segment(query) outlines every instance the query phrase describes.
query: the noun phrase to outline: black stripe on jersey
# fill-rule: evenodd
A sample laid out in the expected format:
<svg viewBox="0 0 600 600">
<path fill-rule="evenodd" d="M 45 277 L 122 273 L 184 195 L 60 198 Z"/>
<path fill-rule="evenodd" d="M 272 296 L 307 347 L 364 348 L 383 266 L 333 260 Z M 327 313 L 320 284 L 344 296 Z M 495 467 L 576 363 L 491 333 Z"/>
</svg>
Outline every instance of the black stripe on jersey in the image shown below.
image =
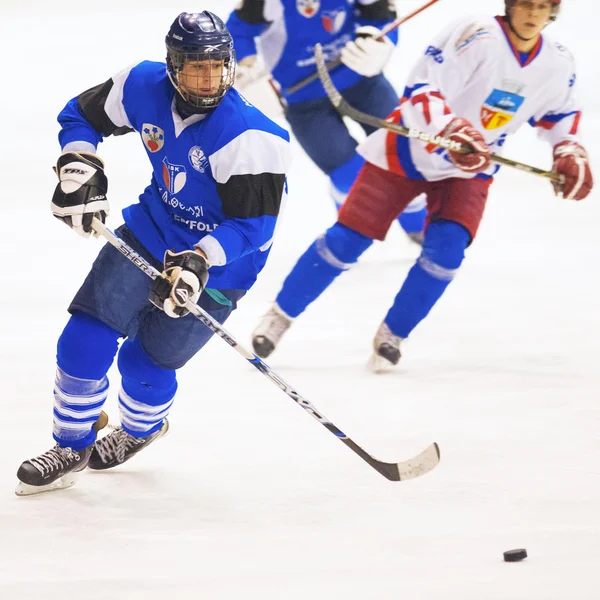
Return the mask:
<svg viewBox="0 0 600 600">
<path fill-rule="evenodd" d="M 259 25 L 268 24 L 271 23 L 264 18 L 264 10 L 265 0 L 243 0 L 241 8 L 235 10 L 236 16 L 243 22 L 252 25 Z"/>
<path fill-rule="evenodd" d="M 366 20 L 372 20 L 391 21 L 396 18 L 396 12 L 394 3 L 389 0 L 378 0 L 366 6 L 358 3 L 356 5 L 359 17 Z"/>
<path fill-rule="evenodd" d="M 278 216 L 285 182 L 285 174 L 262 173 L 254 175 L 247 174 L 243 175 L 233 175 L 223 184 L 217 183 L 217 191 L 221 200 L 223 213 L 228 218 L 254 218 L 266 215 L 271 216 Z"/>
<path fill-rule="evenodd" d="M 110 119 L 106 113 L 104 108 L 108 95 L 114 84 L 113 80 L 111 79 L 105 82 L 87 90 L 81 94 L 77 98 L 79 110 L 86 120 L 99 132 L 105 136 L 116 135 L 123 135 L 133 131 L 133 129 L 125 126 L 117 127 Z"/>
</svg>

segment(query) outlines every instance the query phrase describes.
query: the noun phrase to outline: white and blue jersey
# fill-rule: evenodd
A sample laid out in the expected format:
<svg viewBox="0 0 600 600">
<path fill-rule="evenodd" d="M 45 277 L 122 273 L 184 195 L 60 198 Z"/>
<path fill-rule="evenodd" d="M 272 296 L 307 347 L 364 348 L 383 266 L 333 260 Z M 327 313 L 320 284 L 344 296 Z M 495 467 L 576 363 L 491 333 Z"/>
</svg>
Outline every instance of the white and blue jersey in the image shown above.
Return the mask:
<svg viewBox="0 0 600 600">
<path fill-rule="evenodd" d="M 286 185 L 285 174 L 290 161 L 289 134 L 265 116 L 234 89 L 229 91 L 218 106 L 205 115 L 193 115 L 183 120 L 175 108 L 175 90 L 168 77 L 165 64 L 145 61 L 124 70 L 106 82 L 83 93 L 69 102 L 57 118 L 62 127 L 58 137 L 64 151 L 95 151 L 104 136 L 138 132 L 152 166 L 152 180 L 136 202 L 123 210 L 126 225 L 155 258 L 161 261 L 167 248 L 179 251 L 198 247 L 207 255 L 210 265 L 210 286 L 219 289 L 249 289 L 266 262 Z"/>
<path fill-rule="evenodd" d="M 227 26 L 233 38 L 238 62 L 247 56 L 258 54 L 257 39 L 260 47 L 260 53 L 266 65 L 279 83 L 288 102 L 293 103 L 325 97 L 325 93 L 319 81 L 314 81 L 291 95 L 285 90 L 317 71 L 313 48 L 318 42 L 322 45 L 326 61 L 336 60 L 346 43 L 354 39 L 356 27 L 371 25 L 381 29 L 396 17 L 390 0 L 243 0 L 228 19 Z M 337 89 L 345 89 L 358 83 L 362 76 L 342 65 L 332 71 L 332 77 Z M 387 35 L 396 44 L 398 35 L 396 30 Z"/>
</svg>

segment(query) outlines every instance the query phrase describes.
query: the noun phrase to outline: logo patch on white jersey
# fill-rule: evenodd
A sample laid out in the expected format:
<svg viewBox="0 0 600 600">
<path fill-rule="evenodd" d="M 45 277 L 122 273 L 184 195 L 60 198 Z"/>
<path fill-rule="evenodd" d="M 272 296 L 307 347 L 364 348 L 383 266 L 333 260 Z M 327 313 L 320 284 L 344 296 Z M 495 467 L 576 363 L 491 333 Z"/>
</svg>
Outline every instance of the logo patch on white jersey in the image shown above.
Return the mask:
<svg viewBox="0 0 600 600">
<path fill-rule="evenodd" d="M 164 131 L 160 128 L 152 124 L 144 123 L 142 126 L 142 139 L 149 152 L 154 153 L 160 150 L 164 144 Z"/>
<path fill-rule="evenodd" d="M 163 160 L 163 179 L 168 190 L 172 194 L 176 194 L 183 188 L 186 182 L 187 175 L 185 167 L 182 165 L 170 164 L 166 156 Z"/>
<path fill-rule="evenodd" d="M 501 128 L 510 122 L 523 102 L 525 98 L 517 94 L 498 89 L 494 89 L 485 102 L 481 109 L 481 121 L 485 129 L 489 130 Z"/>
<path fill-rule="evenodd" d="M 209 165 L 209 161 L 206 157 L 204 152 L 200 146 L 193 146 L 190 150 L 188 154 L 188 158 L 193 168 L 200 173 L 204 173 L 207 169 Z"/>
<path fill-rule="evenodd" d="M 476 23 L 470 25 L 460 36 L 455 45 L 456 52 L 459 53 L 477 39 L 486 38 L 491 36 L 490 32 L 486 30 L 484 26 Z"/>
<path fill-rule="evenodd" d="M 311 18 L 315 16 L 319 10 L 320 6 L 320 0 L 296 0 L 296 4 L 298 12 L 304 17 Z"/>
<path fill-rule="evenodd" d="M 342 28 L 346 20 L 346 10 L 343 8 L 339 8 L 331 11 L 327 11 L 322 14 L 321 19 L 324 29 L 329 33 L 333 35 L 338 33 Z"/>
</svg>

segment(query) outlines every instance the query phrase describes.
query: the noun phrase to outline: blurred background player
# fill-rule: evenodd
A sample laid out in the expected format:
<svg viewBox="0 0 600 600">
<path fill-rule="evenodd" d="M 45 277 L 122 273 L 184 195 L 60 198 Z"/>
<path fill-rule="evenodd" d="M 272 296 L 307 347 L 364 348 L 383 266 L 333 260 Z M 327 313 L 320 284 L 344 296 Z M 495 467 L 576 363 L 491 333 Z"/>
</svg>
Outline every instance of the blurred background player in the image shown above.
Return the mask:
<svg viewBox="0 0 600 600">
<path fill-rule="evenodd" d="M 124 70 L 112 78 L 70 100 L 59 116 L 62 153 L 56 167 L 59 181 L 52 200 L 52 214 L 84 236 L 90 236 L 92 217 L 104 219 L 108 213 L 107 184 L 103 163 L 95 151 L 104 136 L 137 132 L 154 171 L 150 184 L 135 203 L 123 210 L 124 223 L 116 233 L 163 274 L 154 282 L 108 243 L 101 251 L 88 276 L 69 307 L 71 317 L 58 341 L 53 427 L 54 448 L 21 464 L 17 494 L 29 494 L 74 484 L 73 474 L 86 468 L 106 469 L 124 462 L 166 432 L 168 415 L 177 389 L 176 371 L 204 346 L 213 333 L 183 307 L 189 297 L 222 324 L 252 285 L 267 259 L 285 185 L 285 174 L 290 155 L 289 134 L 262 114 L 232 89 L 235 75 L 234 43 L 222 19 L 207 11 L 195 14 L 182 13 L 173 23 L 166 38 L 167 64 L 145 61 Z M 108 392 L 107 374 L 117 352 L 121 384 L 119 402 L 121 426 L 97 442 L 93 425 L 99 417 Z"/>
<path fill-rule="evenodd" d="M 261 357 L 269 356 L 290 324 L 341 273 L 351 267 L 374 239 L 383 240 L 392 221 L 417 194 L 426 193 L 429 216 L 422 250 L 376 334 L 371 367 L 376 370 L 399 363 L 401 343 L 430 311 L 459 269 L 467 247 L 475 237 L 485 207 L 489 186 L 499 166 L 490 164 L 490 151 L 499 151 L 507 136 L 526 123 L 538 128 L 539 133 L 553 148 L 553 170 L 564 177 L 562 184 L 553 184 L 556 194 L 568 200 L 582 200 L 594 186 L 588 156 L 577 135 L 581 112 L 575 96 L 576 80 L 574 60 L 566 48 L 541 35 L 542 30 L 559 15 L 560 0 L 506 0 L 505 16 L 463 20 L 450 26 L 431 43 L 410 74 L 404 96 L 394 115 L 394 122 L 432 134 L 440 134 L 467 146 L 472 153 L 464 154 L 432 148 L 419 141 L 395 135 L 382 129 L 369 136 L 358 150 L 367 161 L 339 215 L 338 222 L 312 244 L 287 277 L 272 309 L 267 313 L 253 334 L 254 351 Z"/>
<path fill-rule="evenodd" d="M 396 17 L 392 1 L 380 0 L 243 0 L 229 18 L 227 24 L 235 42 L 238 64 L 235 86 L 243 91 L 245 85 L 256 80 L 264 70 L 257 56 L 257 37 L 260 41 L 260 53 L 263 62 L 281 87 L 281 93 L 286 103 L 285 116 L 297 140 L 311 159 L 330 179 L 331 195 L 339 211 L 365 160 L 356 153 L 357 142 L 350 133 L 339 114 L 329 101 L 318 79 L 291 94 L 287 89 L 317 71 L 313 47 L 320 42 L 328 62 L 340 58 L 343 64 L 332 71 L 333 80 L 348 101 L 360 110 L 384 119 L 397 107 L 398 95 L 382 72 L 392 53 L 398 37 L 397 29 L 379 41 L 375 40 L 381 29 Z M 426 213 L 424 196 L 410 203 L 399 217 L 400 225 L 412 240 L 420 244 Z M 363 124 L 364 132 L 371 133 L 373 128 Z"/>
</svg>

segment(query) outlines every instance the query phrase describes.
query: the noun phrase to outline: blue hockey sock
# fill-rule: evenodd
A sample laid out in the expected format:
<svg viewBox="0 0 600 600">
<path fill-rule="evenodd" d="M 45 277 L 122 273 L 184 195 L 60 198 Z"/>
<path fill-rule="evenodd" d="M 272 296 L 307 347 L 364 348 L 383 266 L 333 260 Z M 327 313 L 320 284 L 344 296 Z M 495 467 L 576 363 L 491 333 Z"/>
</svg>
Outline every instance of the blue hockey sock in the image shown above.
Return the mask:
<svg viewBox="0 0 600 600">
<path fill-rule="evenodd" d="M 92 425 L 98 419 L 107 396 L 109 383 L 106 374 L 113 361 L 117 350 L 120 334 L 92 316 L 76 312 L 70 319 L 59 339 L 57 347 L 57 369 L 54 392 L 53 437 L 62 446 L 80 450 L 92 444 L 97 436 Z"/>
<path fill-rule="evenodd" d="M 409 204 L 399 216 L 398 221 L 403 230 L 408 234 L 413 233 L 421 233 L 424 228 L 427 215 L 427 210 L 426 195 L 420 195 L 412 201 Z"/>
<path fill-rule="evenodd" d="M 154 364 L 147 355 L 139 343 L 139 339 L 135 338 L 124 342 L 119 352 L 118 361 L 118 367 L 122 377 L 122 385 L 119 394 L 119 406 L 121 425 L 126 432 L 135 437 L 143 438 L 159 430 L 171 407 L 177 388 L 176 374 L 175 370 L 162 368 Z"/>
<path fill-rule="evenodd" d="M 365 163 L 365 159 L 357 153 L 351 159 L 337 168 L 329 174 L 331 185 L 331 195 L 335 203 L 337 211 L 339 211 L 345 200 L 353 184 L 357 177 L 360 170 Z"/>
<path fill-rule="evenodd" d="M 337 222 L 323 235 L 316 240 L 300 258 L 284 282 L 283 286 L 276 299 L 278 306 L 289 316 L 293 318 L 299 315 L 329 286 L 338 275 L 352 266 L 363 252 L 372 244 L 373 240 Z"/>
<path fill-rule="evenodd" d="M 465 228 L 453 221 L 436 221 L 427 228 L 421 255 L 409 273 L 385 319 L 386 324 L 395 335 L 406 338 L 420 321 L 424 319 L 441 296 L 450 282 L 454 277 L 464 257 L 464 252 L 470 240 L 469 234 Z"/>
</svg>

